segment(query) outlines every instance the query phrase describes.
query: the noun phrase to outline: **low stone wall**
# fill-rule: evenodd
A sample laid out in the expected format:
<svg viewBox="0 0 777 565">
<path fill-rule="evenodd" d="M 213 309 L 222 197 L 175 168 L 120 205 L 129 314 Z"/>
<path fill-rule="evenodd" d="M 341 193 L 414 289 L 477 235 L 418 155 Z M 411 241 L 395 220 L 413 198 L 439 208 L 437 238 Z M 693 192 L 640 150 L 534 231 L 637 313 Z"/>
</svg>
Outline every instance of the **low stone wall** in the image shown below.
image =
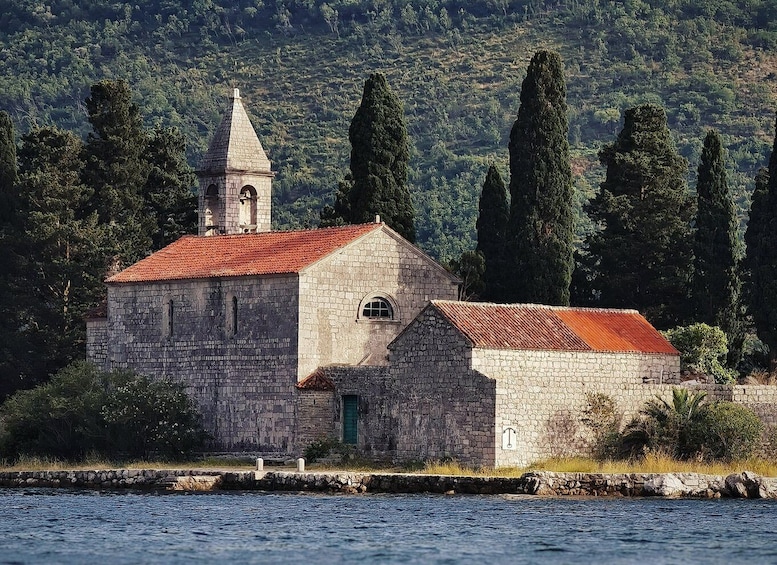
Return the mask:
<svg viewBox="0 0 777 565">
<path fill-rule="evenodd" d="M 189 491 L 234 490 L 333 492 L 347 494 L 368 493 L 507 494 L 549 496 L 577 496 L 705 498 L 777 498 L 777 478 L 763 478 L 747 471 L 726 476 L 706 475 L 691 473 L 667 474 L 612 474 L 531 472 L 515 478 L 388 473 L 357 473 L 347 472 L 305 473 L 266 471 L 130 470 L 15 471 L 0 472 L 0 487 L 62 487 L 108 489 L 156 489 Z"/>
</svg>

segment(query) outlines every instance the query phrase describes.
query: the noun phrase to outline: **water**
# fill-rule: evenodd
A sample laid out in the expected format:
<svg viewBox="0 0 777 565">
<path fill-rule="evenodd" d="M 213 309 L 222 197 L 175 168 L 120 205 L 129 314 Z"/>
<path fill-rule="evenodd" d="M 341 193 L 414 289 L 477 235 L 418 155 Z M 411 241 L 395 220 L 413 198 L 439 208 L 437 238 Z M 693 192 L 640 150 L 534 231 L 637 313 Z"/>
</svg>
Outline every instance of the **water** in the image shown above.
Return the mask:
<svg viewBox="0 0 777 565">
<path fill-rule="evenodd" d="M 377 495 L 354 496 L 302 494 L 242 493 L 160 494 L 31 489 L 0 489 L 0 563 L 190 563 L 194 562 L 275 563 L 642 563 L 777 563 L 777 501 L 622 499 L 553 499 L 501 496 Z"/>
</svg>

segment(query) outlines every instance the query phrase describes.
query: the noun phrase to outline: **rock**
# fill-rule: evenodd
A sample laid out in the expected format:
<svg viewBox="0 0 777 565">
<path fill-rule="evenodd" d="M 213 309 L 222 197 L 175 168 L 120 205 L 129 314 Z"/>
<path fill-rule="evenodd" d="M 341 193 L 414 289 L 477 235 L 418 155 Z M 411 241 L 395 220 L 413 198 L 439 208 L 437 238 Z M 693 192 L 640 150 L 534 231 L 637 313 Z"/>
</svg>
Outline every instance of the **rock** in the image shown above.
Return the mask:
<svg viewBox="0 0 777 565">
<path fill-rule="evenodd" d="M 770 494 L 767 483 L 759 476 L 754 473 L 748 471 L 744 471 L 740 474 L 731 474 L 726 477 L 725 484 L 727 490 L 730 496 L 737 498 L 769 498 Z"/>
<path fill-rule="evenodd" d="M 679 497 L 684 495 L 688 490 L 682 481 L 673 474 L 659 474 L 646 479 L 643 486 L 643 491 L 645 495 L 650 496 L 673 497 Z"/>
</svg>

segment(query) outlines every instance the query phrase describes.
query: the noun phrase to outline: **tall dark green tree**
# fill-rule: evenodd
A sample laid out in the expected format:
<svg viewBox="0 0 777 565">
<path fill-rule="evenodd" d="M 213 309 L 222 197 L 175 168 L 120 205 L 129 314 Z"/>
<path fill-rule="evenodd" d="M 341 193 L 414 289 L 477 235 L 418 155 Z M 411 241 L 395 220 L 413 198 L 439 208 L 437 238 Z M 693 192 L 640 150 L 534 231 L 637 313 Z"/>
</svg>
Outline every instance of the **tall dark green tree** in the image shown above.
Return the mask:
<svg viewBox="0 0 777 565">
<path fill-rule="evenodd" d="M 350 179 L 341 184 L 338 193 L 340 203 L 336 202 L 333 217 L 324 218 L 330 225 L 338 222 L 337 217 L 341 217 L 345 223 L 363 223 L 373 221 L 378 214 L 384 222 L 411 242 L 415 241 L 414 211 L 407 183 L 409 152 L 407 131 L 401 102 L 391 90 L 384 76 L 374 72 L 365 83 L 362 101 L 349 127 L 349 139 L 351 143 Z M 343 201 L 347 194 L 347 204 Z"/>
<path fill-rule="evenodd" d="M 747 280 L 746 291 L 749 310 L 758 336 L 769 348 L 770 370 L 777 370 L 777 121 L 775 127 L 775 139 L 767 170 L 761 170 L 756 178 L 756 187 L 753 194 L 747 230 L 745 235 Z"/>
<path fill-rule="evenodd" d="M 506 297 L 513 302 L 532 302 L 559 305 L 569 304 L 569 292 L 573 266 L 574 216 L 572 206 L 573 192 L 569 154 L 566 89 L 561 58 L 556 52 L 540 51 L 533 56 L 522 86 L 518 116 L 511 130 L 509 146 L 510 158 L 510 188 L 511 200 L 506 257 L 512 275 Z"/>
<path fill-rule="evenodd" d="M 149 169 L 145 157 L 150 139 L 144 130 L 139 108 L 132 100 L 132 94 L 127 82 L 104 80 L 92 86 L 90 97 L 86 99 L 88 118 L 93 130 L 88 136 L 85 153 L 86 159 L 84 178 L 85 184 L 93 190 L 91 206 L 98 213 L 99 221 L 109 227 L 104 249 L 107 264 L 118 262 L 125 266 L 148 254 L 152 248 L 152 234 L 156 227 L 156 221 L 144 205 L 143 190 L 148 179 Z"/>
<path fill-rule="evenodd" d="M 83 166 L 83 143 L 74 134 L 53 128 L 33 129 L 23 137 L 19 152 L 20 173 L 19 184 L 20 207 L 26 217 L 21 228 L 24 262 L 25 284 L 20 295 L 19 306 L 26 320 L 19 331 L 35 352 L 37 381 L 85 354 L 84 314 L 101 300 L 104 292 L 102 281 L 103 270 L 99 248 L 104 229 L 97 223 L 97 212 L 86 212 L 90 191 L 81 181 Z"/>
<path fill-rule="evenodd" d="M 582 268 L 586 272 L 590 296 L 596 297 L 596 304 L 606 307 L 636 308 L 658 327 L 667 328 L 681 325 L 687 317 L 687 299 L 690 274 L 692 270 L 692 243 L 691 222 L 695 212 L 695 204 L 686 187 L 687 162 L 678 154 L 670 133 L 663 108 L 649 104 L 626 110 L 624 126 L 616 141 L 601 150 L 599 157 L 608 170 L 600 190 L 586 208 L 591 220 L 601 228 L 587 239 L 587 253 Z"/>
<path fill-rule="evenodd" d="M 484 263 L 483 288 L 480 293 L 482 298 L 497 302 L 504 301 L 506 277 L 504 262 L 505 241 L 509 216 L 509 209 L 506 188 L 499 172 L 495 165 L 491 165 L 488 170 L 479 201 L 479 215 L 476 223 L 477 237 L 477 245 L 476 250 L 483 255 Z"/>
<path fill-rule="evenodd" d="M 157 127 L 152 131 L 148 146 L 147 158 L 148 162 L 148 176 L 143 195 L 148 214 L 155 218 L 156 226 L 152 239 L 153 248 L 158 249 L 170 243 L 185 234 L 196 233 L 197 227 L 197 198 L 192 188 L 196 180 L 194 173 L 185 158 L 185 141 L 183 136 L 177 129 Z"/>
<path fill-rule="evenodd" d="M 738 223 L 734 202 L 728 186 L 723 149 L 720 134 L 710 129 L 704 140 L 700 163 L 698 168 L 696 229 L 694 243 L 694 266 L 691 290 L 691 296 L 694 309 L 694 321 L 720 327 L 727 335 L 730 350 L 740 351 L 744 335 L 740 312 L 741 281 L 739 271 L 739 262 L 743 253 L 739 242 Z M 738 361 L 739 353 L 728 356 L 731 361 Z"/>
<path fill-rule="evenodd" d="M 17 304 L 17 296 L 21 281 L 19 275 L 18 230 L 21 219 L 17 193 L 17 155 L 14 124 L 8 113 L 0 110 L 0 250 L 0 312 L 3 322 L 0 326 L 0 402 L 6 397 L 22 386 L 28 370 L 24 361 L 26 357 L 24 345 L 19 341 L 18 330 L 23 324 Z"/>
</svg>

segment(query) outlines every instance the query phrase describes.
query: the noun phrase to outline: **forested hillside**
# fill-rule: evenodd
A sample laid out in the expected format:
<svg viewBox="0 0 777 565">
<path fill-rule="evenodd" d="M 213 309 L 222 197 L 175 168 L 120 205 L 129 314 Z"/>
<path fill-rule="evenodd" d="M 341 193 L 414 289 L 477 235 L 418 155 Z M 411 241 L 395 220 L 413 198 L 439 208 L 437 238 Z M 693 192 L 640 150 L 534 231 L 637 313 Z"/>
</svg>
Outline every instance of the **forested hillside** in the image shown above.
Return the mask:
<svg viewBox="0 0 777 565">
<path fill-rule="evenodd" d="M 411 146 L 410 187 L 416 205 L 417 243 L 443 261 L 474 247 L 477 199 L 490 163 L 495 163 L 506 178 L 507 138 L 518 109 L 520 87 L 530 57 L 540 48 L 554 49 L 562 54 L 567 82 L 573 172 L 580 199 L 591 197 L 603 175 L 596 152 L 621 129 L 623 110 L 647 101 L 665 106 L 681 154 L 689 159 L 691 187 L 706 129 L 718 128 L 728 152 L 729 179 L 743 215 L 757 169 L 765 164 L 769 154 L 777 88 L 777 4 L 769 0 L 741 2 L 700 0 L 601 2 L 597 0 L 557 1 L 332 0 L 326 3 L 315 0 L 138 0 L 129 4 L 98 0 L 0 0 L 0 108 L 10 112 L 21 135 L 35 125 L 58 125 L 84 136 L 88 128 L 84 103 L 91 85 L 104 78 L 127 79 L 148 123 L 178 126 L 187 138 L 189 162 L 195 166 L 226 105 L 230 87 L 237 86 L 276 170 L 274 222 L 277 228 L 316 225 L 322 205 L 330 201 L 349 164 L 348 126 L 358 105 L 364 80 L 375 70 L 383 73 L 404 104 Z"/>
</svg>

